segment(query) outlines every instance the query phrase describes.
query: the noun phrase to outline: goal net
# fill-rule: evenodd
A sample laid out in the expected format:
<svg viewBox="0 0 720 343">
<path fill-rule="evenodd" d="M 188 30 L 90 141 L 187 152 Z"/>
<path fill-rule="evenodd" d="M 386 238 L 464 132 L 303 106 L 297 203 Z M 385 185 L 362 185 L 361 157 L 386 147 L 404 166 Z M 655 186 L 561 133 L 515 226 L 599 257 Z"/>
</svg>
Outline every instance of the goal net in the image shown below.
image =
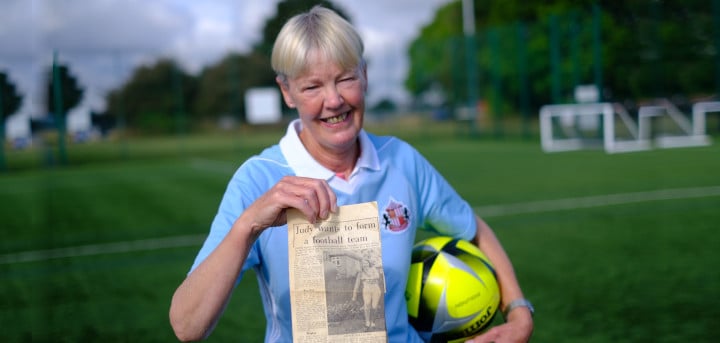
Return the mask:
<svg viewBox="0 0 720 343">
<path fill-rule="evenodd" d="M 641 106 L 636 116 L 632 117 L 622 105 L 615 103 L 590 103 L 547 105 L 540 109 L 540 123 L 542 148 L 546 152 L 568 151 L 595 148 L 601 148 L 610 153 L 641 151 L 655 148 L 667 148 L 710 145 L 711 139 L 705 134 L 705 117 L 708 112 L 720 111 L 720 102 L 697 103 L 693 108 L 692 117 L 688 117 L 669 101 L 664 98 L 650 105 Z"/>
</svg>

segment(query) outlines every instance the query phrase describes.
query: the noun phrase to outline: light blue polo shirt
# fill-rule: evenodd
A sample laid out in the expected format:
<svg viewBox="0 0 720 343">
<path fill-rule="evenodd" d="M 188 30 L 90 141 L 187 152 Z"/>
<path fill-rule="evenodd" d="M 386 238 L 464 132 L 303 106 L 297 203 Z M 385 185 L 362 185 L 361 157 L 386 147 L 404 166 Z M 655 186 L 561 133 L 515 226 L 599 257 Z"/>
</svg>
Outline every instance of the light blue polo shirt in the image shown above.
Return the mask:
<svg viewBox="0 0 720 343">
<path fill-rule="evenodd" d="M 395 137 L 377 136 L 361 131 L 359 136 L 361 152 L 358 162 L 348 180 L 344 180 L 314 160 L 301 143 L 298 133 L 303 126 L 298 119 L 289 124 L 286 134 L 277 145 L 272 146 L 242 164 L 229 182 L 208 236 L 193 265 L 192 271 L 204 260 L 226 235 L 239 215 L 252 203 L 285 176 L 292 175 L 325 179 L 336 193 L 338 206 L 373 201 L 378 203 L 381 232 L 382 258 L 387 292 L 384 299 L 386 326 L 390 342 L 422 342 L 408 321 L 404 294 L 416 229 L 432 229 L 440 234 L 471 240 L 476 232 L 476 223 L 473 210 L 423 156 L 407 143 Z M 265 342 L 292 342 L 292 329 L 288 272 L 288 245 L 287 226 L 268 228 L 262 233 L 253 245 L 242 271 L 255 268 L 267 320 Z"/>
</svg>

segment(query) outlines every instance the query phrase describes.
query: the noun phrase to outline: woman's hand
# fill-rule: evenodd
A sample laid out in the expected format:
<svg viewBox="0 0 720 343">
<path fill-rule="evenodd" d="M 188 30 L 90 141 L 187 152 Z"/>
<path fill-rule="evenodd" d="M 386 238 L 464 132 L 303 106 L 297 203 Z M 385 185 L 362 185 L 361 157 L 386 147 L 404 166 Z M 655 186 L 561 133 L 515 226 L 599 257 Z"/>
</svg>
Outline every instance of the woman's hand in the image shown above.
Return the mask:
<svg viewBox="0 0 720 343">
<path fill-rule="evenodd" d="M 295 208 L 301 211 L 312 224 L 319 219 L 327 219 L 330 212 L 337 212 L 337 200 L 334 192 L 325 180 L 293 176 L 286 176 L 246 209 L 242 215 L 250 224 L 254 236 L 258 235 L 268 227 L 279 226 L 287 223 L 286 209 Z"/>
<path fill-rule="evenodd" d="M 527 308 L 517 308 L 509 313 L 506 323 L 490 328 L 489 330 L 480 335 L 466 341 L 473 343 L 525 343 L 529 341 L 533 330 L 533 321 L 532 316 Z"/>
<path fill-rule="evenodd" d="M 289 176 L 282 179 L 243 211 L 235 221 L 232 229 L 214 250 L 196 269 L 191 272 L 174 293 L 169 314 L 172 327 L 179 340 L 188 341 L 201 340 L 211 332 L 226 306 L 242 268 L 254 241 L 262 231 L 269 227 L 284 225 L 287 221 L 286 212 L 287 208 L 297 208 L 313 223 L 319 218 L 324 219 L 328 217 L 330 212 L 337 212 L 336 196 L 325 180 Z"/>
</svg>

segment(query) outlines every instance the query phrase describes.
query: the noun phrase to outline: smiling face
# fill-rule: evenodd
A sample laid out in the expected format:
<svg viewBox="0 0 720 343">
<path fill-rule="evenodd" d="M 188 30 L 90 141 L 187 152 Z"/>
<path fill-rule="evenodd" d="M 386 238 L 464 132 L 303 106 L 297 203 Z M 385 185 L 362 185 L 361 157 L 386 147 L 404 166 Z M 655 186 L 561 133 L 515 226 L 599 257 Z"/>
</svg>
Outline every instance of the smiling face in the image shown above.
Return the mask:
<svg viewBox="0 0 720 343">
<path fill-rule="evenodd" d="M 357 138 L 362 127 L 365 106 L 366 76 L 366 69 L 362 66 L 358 66 L 349 70 L 344 69 L 321 53 L 314 51 L 309 54 L 304 72 L 295 77 L 290 77 L 286 79 L 278 78 L 278 82 L 286 104 L 291 108 L 297 109 L 303 128 L 300 134 L 300 138 L 310 154 L 314 156 L 356 153 L 358 145 Z"/>
</svg>

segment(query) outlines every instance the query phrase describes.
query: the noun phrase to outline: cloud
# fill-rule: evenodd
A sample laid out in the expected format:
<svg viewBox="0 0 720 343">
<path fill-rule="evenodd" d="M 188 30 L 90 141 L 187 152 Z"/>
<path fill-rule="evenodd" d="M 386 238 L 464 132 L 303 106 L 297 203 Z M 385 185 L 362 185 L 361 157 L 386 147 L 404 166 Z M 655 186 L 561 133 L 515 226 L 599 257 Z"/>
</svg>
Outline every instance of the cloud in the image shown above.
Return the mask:
<svg viewBox="0 0 720 343">
<path fill-rule="evenodd" d="M 0 47 L 2 52 L 0 55 L 3 59 L 20 59 L 29 57 L 34 55 L 36 46 L 35 33 L 36 28 L 32 1 L 14 0 L 7 0 L 2 3 L 0 13 Z"/>
<path fill-rule="evenodd" d="M 399 40 L 406 40 L 414 37 L 419 31 L 419 27 L 430 22 L 438 6 L 449 2 L 449 0 L 408 0 L 378 1 L 372 0 L 368 1 L 340 0 L 336 0 L 336 2 L 342 4 L 343 8 L 347 8 L 354 20 L 354 24 L 362 30 L 374 30 Z"/>
<path fill-rule="evenodd" d="M 371 1 L 335 0 L 348 12 L 354 24 L 363 38 L 366 48 L 366 56 L 369 61 L 368 69 L 369 87 L 369 93 L 368 98 L 371 103 L 387 98 L 402 102 L 409 100 L 409 96 L 402 86 L 409 67 L 407 51 L 410 42 L 419 35 L 420 28 L 431 21 L 438 6 L 450 2 L 446 0 L 415 0 Z"/>
<path fill-rule="evenodd" d="M 69 53 L 102 54 L 114 53 L 120 51 L 128 53 L 162 53 L 175 42 L 185 36 L 191 34 L 191 29 L 196 18 L 188 11 L 167 1 L 113 0 L 66 0 L 64 1 L 43 1 L 42 15 L 43 43 L 47 48 Z"/>
<path fill-rule="evenodd" d="M 86 90 L 84 105 L 96 110 L 104 105 L 104 94 L 124 82 L 138 65 L 152 63 L 162 57 L 174 57 L 189 72 L 196 73 L 231 52 L 246 52 L 262 38 L 262 25 L 274 14 L 278 0 L 262 1 L 217 0 L 209 1 L 182 0 L 0 0 L 0 70 L 7 72 L 26 96 L 23 112 L 39 114 L 43 111 L 42 100 L 43 77 L 52 62 L 53 51 L 57 51 L 61 62 L 68 64 Z M 369 101 L 377 101 L 386 97 L 402 100 L 408 98 L 401 86 L 408 68 L 406 53 L 408 43 L 418 35 L 420 27 L 430 22 L 438 6 L 451 0 L 367 0 L 359 2 L 352 0 L 335 0 L 349 15 L 365 41 L 370 81 Z"/>
</svg>

